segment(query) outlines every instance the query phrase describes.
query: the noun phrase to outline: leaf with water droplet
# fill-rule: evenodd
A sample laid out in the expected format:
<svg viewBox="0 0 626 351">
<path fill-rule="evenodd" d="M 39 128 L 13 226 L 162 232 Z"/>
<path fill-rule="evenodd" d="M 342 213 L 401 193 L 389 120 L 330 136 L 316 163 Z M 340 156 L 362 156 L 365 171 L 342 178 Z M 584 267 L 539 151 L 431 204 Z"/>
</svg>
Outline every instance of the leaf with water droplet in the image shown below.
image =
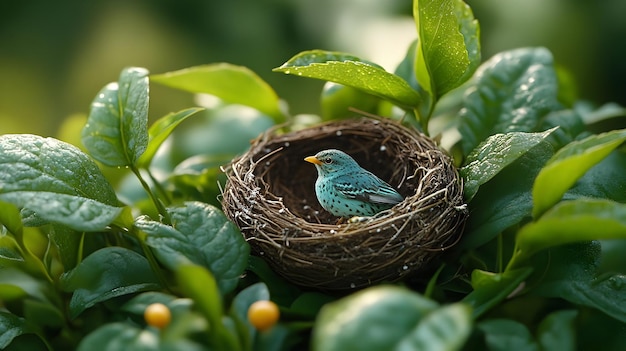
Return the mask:
<svg viewBox="0 0 626 351">
<path fill-rule="evenodd" d="M 146 149 L 148 142 L 148 133 L 147 128 L 148 116 L 149 92 L 148 71 L 141 68 L 126 68 L 121 73 L 118 82 L 109 84 L 102 89 L 92 103 L 87 123 L 82 131 L 82 142 L 92 157 L 108 166 L 129 166 L 135 163 Z"/>
<path fill-rule="evenodd" d="M 491 179 L 503 169 L 541 142 L 545 140 L 557 127 L 541 133 L 531 133 L 517 132 L 493 135 L 483 142 L 469 154 L 466 160 L 466 164 L 459 172 L 464 179 L 464 188 L 465 198 L 468 203 L 478 191 L 479 187 Z"/>
<path fill-rule="evenodd" d="M 95 163 L 76 147 L 52 138 L 45 138 L 33 135 L 2 135 L 0 139 L 0 199 L 33 212 L 39 218 L 49 222 L 59 223 L 79 231 L 90 231 L 101 230 L 115 220 L 122 211 L 114 191 Z"/>
<path fill-rule="evenodd" d="M 460 143 L 463 154 L 467 154 L 489 136 L 497 133 L 520 132 L 532 132 L 541 131 L 542 119 L 550 113 L 562 109 L 561 104 L 557 101 L 558 83 L 551 54 L 546 48 L 523 48 L 497 54 L 479 67 L 464 98 L 459 128 L 462 137 Z"/>
<path fill-rule="evenodd" d="M 434 101 L 449 91 L 459 86 L 470 78 L 480 63 L 481 57 L 480 53 L 479 28 L 478 21 L 474 19 L 471 8 L 461 0 L 419 0 L 414 2 L 413 13 L 418 32 L 418 39 L 415 58 L 415 72 L 417 80 L 422 87 L 432 96 Z"/>
<path fill-rule="evenodd" d="M 147 234 L 146 243 L 153 249 L 158 259 L 167 267 L 172 270 L 176 270 L 182 265 L 191 263 L 203 266 L 209 269 L 217 281 L 222 293 L 228 293 L 234 289 L 248 262 L 249 246 L 235 225 L 216 207 L 198 202 L 188 202 L 181 206 L 168 208 L 173 227 L 142 216 L 135 221 L 135 226 Z"/>
<path fill-rule="evenodd" d="M 417 91 L 413 90 L 407 81 L 396 75 L 386 71 L 380 66 L 349 54 L 319 50 L 301 52 L 273 71 L 329 81 L 359 89 L 365 92 L 390 101 L 398 106 L 408 109 L 414 109 L 422 103 L 422 98 Z"/>
</svg>

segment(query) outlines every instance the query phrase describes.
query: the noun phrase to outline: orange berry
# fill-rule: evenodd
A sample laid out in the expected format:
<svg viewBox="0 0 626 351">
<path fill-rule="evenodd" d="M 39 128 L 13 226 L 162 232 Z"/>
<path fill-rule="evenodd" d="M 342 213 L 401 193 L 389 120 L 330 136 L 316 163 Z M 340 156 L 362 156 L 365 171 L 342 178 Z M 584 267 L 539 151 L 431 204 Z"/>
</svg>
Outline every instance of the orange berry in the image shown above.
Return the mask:
<svg viewBox="0 0 626 351">
<path fill-rule="evenodd" d="M 249 308 L 248 311 L 248 320 L 256 329 L 260 331 L 264 331 L 269 329 L 276 324 L 279 319 L 280 315 L 279 309 L 275 302 L 264 300 L 254 302 Z"/>
<path fill-rule="evenodd" d="M 159 303 L 153 303 L 146 308 L 144 312 L 144 318 L 147 324 L 154 327 L 161 329 L 165 327 L 170 323 L 171 319 L 171 313 L 169 309 L 166 305 Z"/>
</svg>

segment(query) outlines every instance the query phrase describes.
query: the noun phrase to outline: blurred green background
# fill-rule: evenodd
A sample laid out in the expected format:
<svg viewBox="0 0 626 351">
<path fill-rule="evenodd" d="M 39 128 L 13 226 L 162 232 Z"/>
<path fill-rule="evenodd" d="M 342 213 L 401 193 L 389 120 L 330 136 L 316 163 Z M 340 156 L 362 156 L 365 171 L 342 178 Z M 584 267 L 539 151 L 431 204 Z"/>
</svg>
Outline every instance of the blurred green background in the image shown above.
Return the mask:
<svg viewBox="0 0 626 351">
<path fill-rule="evenodd" d="M 121 69 L 127 66 L 147 67 L 154 74 L 196 65 L 224 61 L 249 67 L 269 82 L 288 103 L 292 114 L 319 112 L 318 99 L 323 82 L 271 73 L 272 69 L 300 51 L 316 48 L 349 52 L 379 63 L 391 71 L 400 60 L 416 32 L 411 18 L 411 0 L 212 0 L 77 0 L 55 1 L 32 0 L 28 1 L 1 1 L 0 9 L 0 133 L 30 133 L 55 136 L 65 118 L 87 114 L 91 100 L 106 83 L 116 80 Z M 484 60 L 499 51 L 525 46 L 546 46 L 552 51 L 558 64 L 570 72 L 577 82 L 579 96 L 598 104 L 614 101 L 626 106 L 626 67 L 624 37 L 626 33 L 626 1 L 622 0 L 468 0 L 481 24 Z M 193 96 L 153 84 L 151 88 L 151 115 L 153 119 L 172 111 L 194 105 Z"/>
</svg>

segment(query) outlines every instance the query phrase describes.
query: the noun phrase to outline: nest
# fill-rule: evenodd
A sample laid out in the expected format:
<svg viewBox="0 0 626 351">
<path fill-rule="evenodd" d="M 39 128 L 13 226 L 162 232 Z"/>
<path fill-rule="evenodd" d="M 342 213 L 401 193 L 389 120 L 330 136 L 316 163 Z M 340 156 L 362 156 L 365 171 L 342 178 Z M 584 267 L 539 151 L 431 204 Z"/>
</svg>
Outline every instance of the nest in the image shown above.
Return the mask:
<svg viewBox="0 0 626 351">
<path fill-rule="evenodd" d="M 428 262 L 458 241 L 468 211 L 463 203 L 462 182 L 450 158 L 430 139 L 417 131 L 387 119 L 362 118 L 335 122 L 281 135 L 275 131 L 270 131 L 254 141 L 249 151 L 225 168 L 228 180 L 223 193 L 223 211 L 238 225 L 256 255 L 262 256 L 276 272 L 297 285 L 327 289 L 346 289 L 363 287 L 379 281 L 395 281 L 424 268 Z M 322 209 L 317 200 L 314 189 L 317 172 L 314 166 L 303 161 L 305 157 L 330 148 L 339 149 L 349 154 L 364 168 L 396 187 L 405 200 L 391 209 L 357 222 L 343 221 Z"/>
</svg>

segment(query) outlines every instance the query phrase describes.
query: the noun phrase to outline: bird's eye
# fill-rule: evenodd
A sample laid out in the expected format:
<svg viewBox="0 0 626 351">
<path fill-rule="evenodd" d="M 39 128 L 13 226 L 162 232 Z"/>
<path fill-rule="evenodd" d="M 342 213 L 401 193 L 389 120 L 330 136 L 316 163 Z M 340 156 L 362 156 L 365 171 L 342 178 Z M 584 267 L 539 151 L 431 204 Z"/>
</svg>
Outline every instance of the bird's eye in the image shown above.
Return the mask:
<svg viewBox="0 0 626 351">
<path fill-rule="evenodd" d="M 329 157 L 327 158 L 325 158 L 324 161 L 326 164 L 330 164 L 332 163 L 332 159 Z"/>
</svg>

